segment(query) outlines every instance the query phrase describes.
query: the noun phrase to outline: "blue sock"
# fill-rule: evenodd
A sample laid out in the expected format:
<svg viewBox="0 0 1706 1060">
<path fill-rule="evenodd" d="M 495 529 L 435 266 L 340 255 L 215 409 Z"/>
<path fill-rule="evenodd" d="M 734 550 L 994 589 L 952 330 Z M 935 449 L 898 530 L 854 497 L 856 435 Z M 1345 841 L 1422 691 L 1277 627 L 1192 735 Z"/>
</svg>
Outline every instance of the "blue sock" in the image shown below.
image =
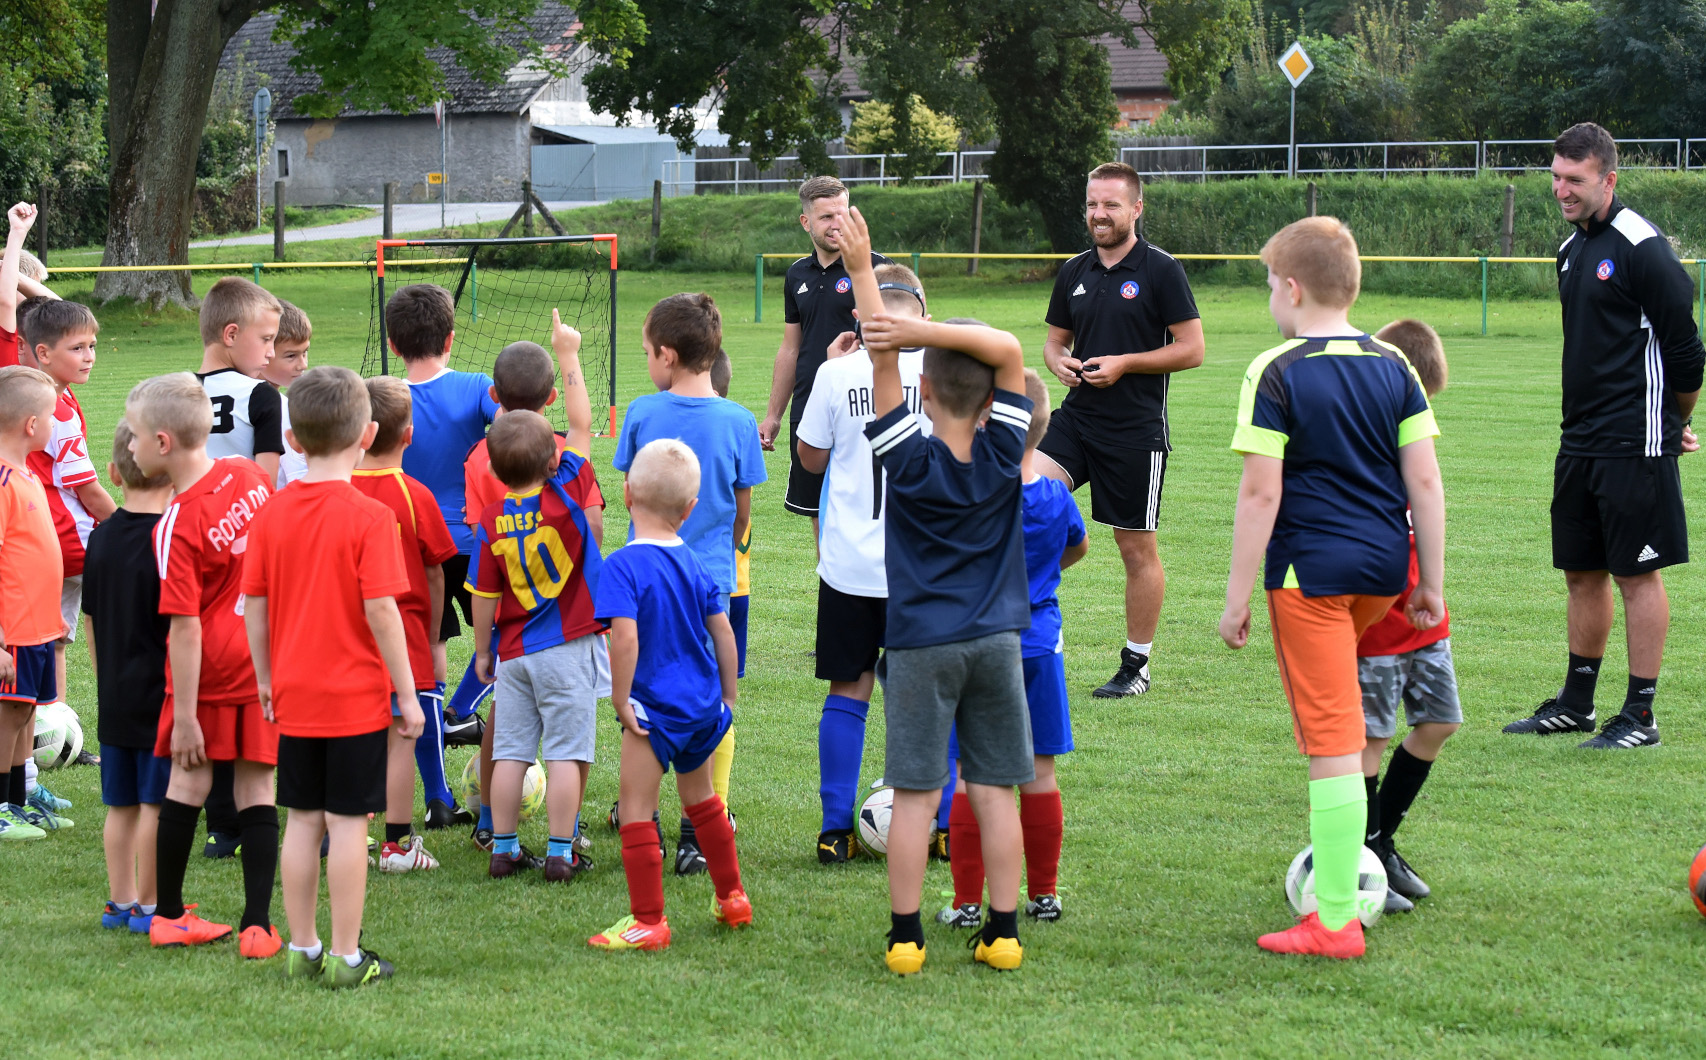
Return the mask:
<svg viewBox="0 0 1706 1060">
<path fill-rule="evenodd" d="M 572 838 L 566 839 L 556 836 L 549 836 L 547 857 L 561 857 L 573 860 Z"/>
<path fill-rule="evenodd" d="M 519 855 L 520 846 L 517 832 L 494 835 L 493 853 L 501 855 Z"/>
<path fill-rule="evenodd" d="M 425 718 L 425 726 L 421 735 L 417 738 L 414 749 L 417 766 L 423 785 L 425 800 L 436 799 L 449 805 L 455 802 L 446 780 L 443 752 L 443 684 L 438 684 L 435 691 L 421 691 L 416 694 Z"/>
<path fill-rule="evenodd" d="M 484 684 L 479 681 L 475 673 L 474 662 L 472 656 L 450 700 L 451 709 L 458 720 L 466 720 L 491 693 L 494 686 Z"/>
<path fill-rule="evenodd" d="M 937 828 L 943 832 L 947 832 L 949 827 L 949 816 L 955 789 L 955 768 L 957 760 L 949 757 L 948 762 L 949 781 L 942 790 L 937 817 Z"/>
<path fill-rule="evenodd" d="M 823 831 L 851 831 L 853 818 L 863 754 L 866 720 L 869 704 L 845 696 L 829 695 L 825 700 L 819 728 L 820 792 Z"/>
<path fill-rule="evenodd" d="M 573 833 L 573 838 L 578 838 L 581 833 L 581 814 L 577 812 L 575 819 Z"/>
<path fill-rule="evenodd" d="M 491 830 L 493 826 L 492 819 L 492 813 L 489 804 L 482 803 L 477 824 L 477 829 Z"/>
<path fill-rule="evenodd" d="M 737 649 L 737 677 L 744 677 L 746 667 L 748 632 L 748 621 L 750 605 L 750 595 L 730 597 L 728 613 L 735 637 Z"/>
</svg>

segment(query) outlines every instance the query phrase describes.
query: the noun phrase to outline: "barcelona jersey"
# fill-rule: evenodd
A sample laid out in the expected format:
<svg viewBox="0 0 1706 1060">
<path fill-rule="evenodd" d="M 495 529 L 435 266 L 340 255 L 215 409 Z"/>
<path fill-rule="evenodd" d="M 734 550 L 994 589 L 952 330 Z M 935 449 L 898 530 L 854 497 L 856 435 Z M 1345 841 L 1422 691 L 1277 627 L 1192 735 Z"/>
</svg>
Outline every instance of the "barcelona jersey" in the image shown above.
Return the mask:
<svg viewBox="0 0 1706 1060">
<path fill-rule="evenodd" d="M 475 546 L 465 587 L 473 594 L 498 601 L 496 655 L 502 660 L 538 652 L 606 629 L 595 617 L 593 603 L 601 560 L 581 507 L 570 497 L 569 489 L 586 461 L 572 451 L 563 451 L 557 471 L 541 488 L 520 494 L 511 492 L 485 509 L 475 530 Z"/>
</svg>

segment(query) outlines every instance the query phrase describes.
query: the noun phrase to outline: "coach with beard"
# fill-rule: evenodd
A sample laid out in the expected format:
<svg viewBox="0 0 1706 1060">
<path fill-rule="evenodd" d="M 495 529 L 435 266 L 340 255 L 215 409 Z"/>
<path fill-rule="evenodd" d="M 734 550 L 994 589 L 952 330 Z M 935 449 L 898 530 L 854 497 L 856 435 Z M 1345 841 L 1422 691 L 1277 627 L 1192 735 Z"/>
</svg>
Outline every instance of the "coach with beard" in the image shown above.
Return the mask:
<svg viewBox="0 0 1706 1060">
<path fill-rule="evenodd" d="M 1115 676 L 1092 693 L 1100 699 L 1144 694 L 1150 686 L 1149 662 L 1164 594 L 1165 578 L 1156 543 L 1163 481 L 1170 444 L 1166 402 L 1171 373 L 1201 366 L 1205 348 L 1200 316 L 1183 269 L 1176 259 L 1145 241 L 1135 230 L 1144 205 L 1138 172 L 1123 163 L 1105 163 L 1088 174 L 1085 219 L 1095 248 L 1066 261 L 1057 277 L 1047 314 L 1048 334 L 1044 350 L 1046 367 L 1070 389 L 1039 447 L 1039 471 L 1073 488 L 1090 483 L 1093 520 L 1112 528 L 1125 570 L 1126 641 Z"/>
</svg>

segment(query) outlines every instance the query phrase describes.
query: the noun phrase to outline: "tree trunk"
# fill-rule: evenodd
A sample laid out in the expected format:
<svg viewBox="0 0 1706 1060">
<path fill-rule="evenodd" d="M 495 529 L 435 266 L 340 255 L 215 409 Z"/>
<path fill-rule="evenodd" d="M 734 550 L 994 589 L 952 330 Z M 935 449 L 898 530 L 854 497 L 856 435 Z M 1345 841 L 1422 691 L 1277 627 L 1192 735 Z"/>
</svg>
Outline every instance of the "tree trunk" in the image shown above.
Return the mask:
<svg viewBox="0 0 1706 1060">
<path fill-rule="evenodd" d="M 160 0 L 148 21 L 149 0 L 108 0 L 108 25 L 113 156 L 109 188 L 109 218 L 103 265 L 187 264 L 197 158 L 218 62 L 224 46 L 255 10 L 254 0 Z M 168 302 L 189 306 L 196 304 L 188 271 L 100 273 L 95 289 L 99 302 L 126 296 L 158 307 Z M 138 48 L 137 37 L 146 32 L 145 44 Z"/>
</svg>

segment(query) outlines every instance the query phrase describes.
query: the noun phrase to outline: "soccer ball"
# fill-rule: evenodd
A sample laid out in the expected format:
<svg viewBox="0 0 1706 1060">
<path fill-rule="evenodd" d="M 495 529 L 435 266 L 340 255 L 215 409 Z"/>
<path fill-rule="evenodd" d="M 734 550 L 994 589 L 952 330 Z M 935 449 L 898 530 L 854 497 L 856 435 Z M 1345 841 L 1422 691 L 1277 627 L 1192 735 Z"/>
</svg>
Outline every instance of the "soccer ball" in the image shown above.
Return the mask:
<svg viewBox="0 0 1706 1060">
<path fill-rule="evenodd" d="M 33 755 L 40 769 L 53 769 L 65 766 L 75 761 L 83 746 L 83 732 L 75 711 L 64 703 L 42 704 L 37 708 L 34 731 Z"/>
<path fill-rule="evenodd" d="M 523 781 L 520 818 L 525 821 L 544 808 L 545 803 L 546 777 L 542 765 L 537 761 L 528 768 Z M 480 786 L 479 757 L 476 753 L 470 757 L 463 770 L 457 794 L 463 806 L 477 816 L 482 806 L 482 798 Z"/>
<path fill-rule="evenodd" d="M 1382 916 L 1387 889 L 1387 876 L 1380 857 L 1364 845 L 1361 850 L 1355 899 L 1358 918 L 1365 929 L 1373 927 Z M 1285 895 L 1292 909 L 1300 916 L 1317 911 L 1313 865 L 1313 845 L 1304 848 L 1293 860 L 1285 878 Z"/>
<path fill-rule="evenodd" d="M 894 792 L 894 788 L 884 787 L 873 792 L 865 799 L 858 813 L 857 822 L 860 847 L 876 856 L 886 856 Z"/>
<path fill-rule="evenodd" d="M 1696 855 L 1691 865 L 1689 873 L 1689 886 L 1691 897 L 1697 909 L 1702 915 L 1706 917 L 1706 847 L 1703 847 Z"/>
</svg>

